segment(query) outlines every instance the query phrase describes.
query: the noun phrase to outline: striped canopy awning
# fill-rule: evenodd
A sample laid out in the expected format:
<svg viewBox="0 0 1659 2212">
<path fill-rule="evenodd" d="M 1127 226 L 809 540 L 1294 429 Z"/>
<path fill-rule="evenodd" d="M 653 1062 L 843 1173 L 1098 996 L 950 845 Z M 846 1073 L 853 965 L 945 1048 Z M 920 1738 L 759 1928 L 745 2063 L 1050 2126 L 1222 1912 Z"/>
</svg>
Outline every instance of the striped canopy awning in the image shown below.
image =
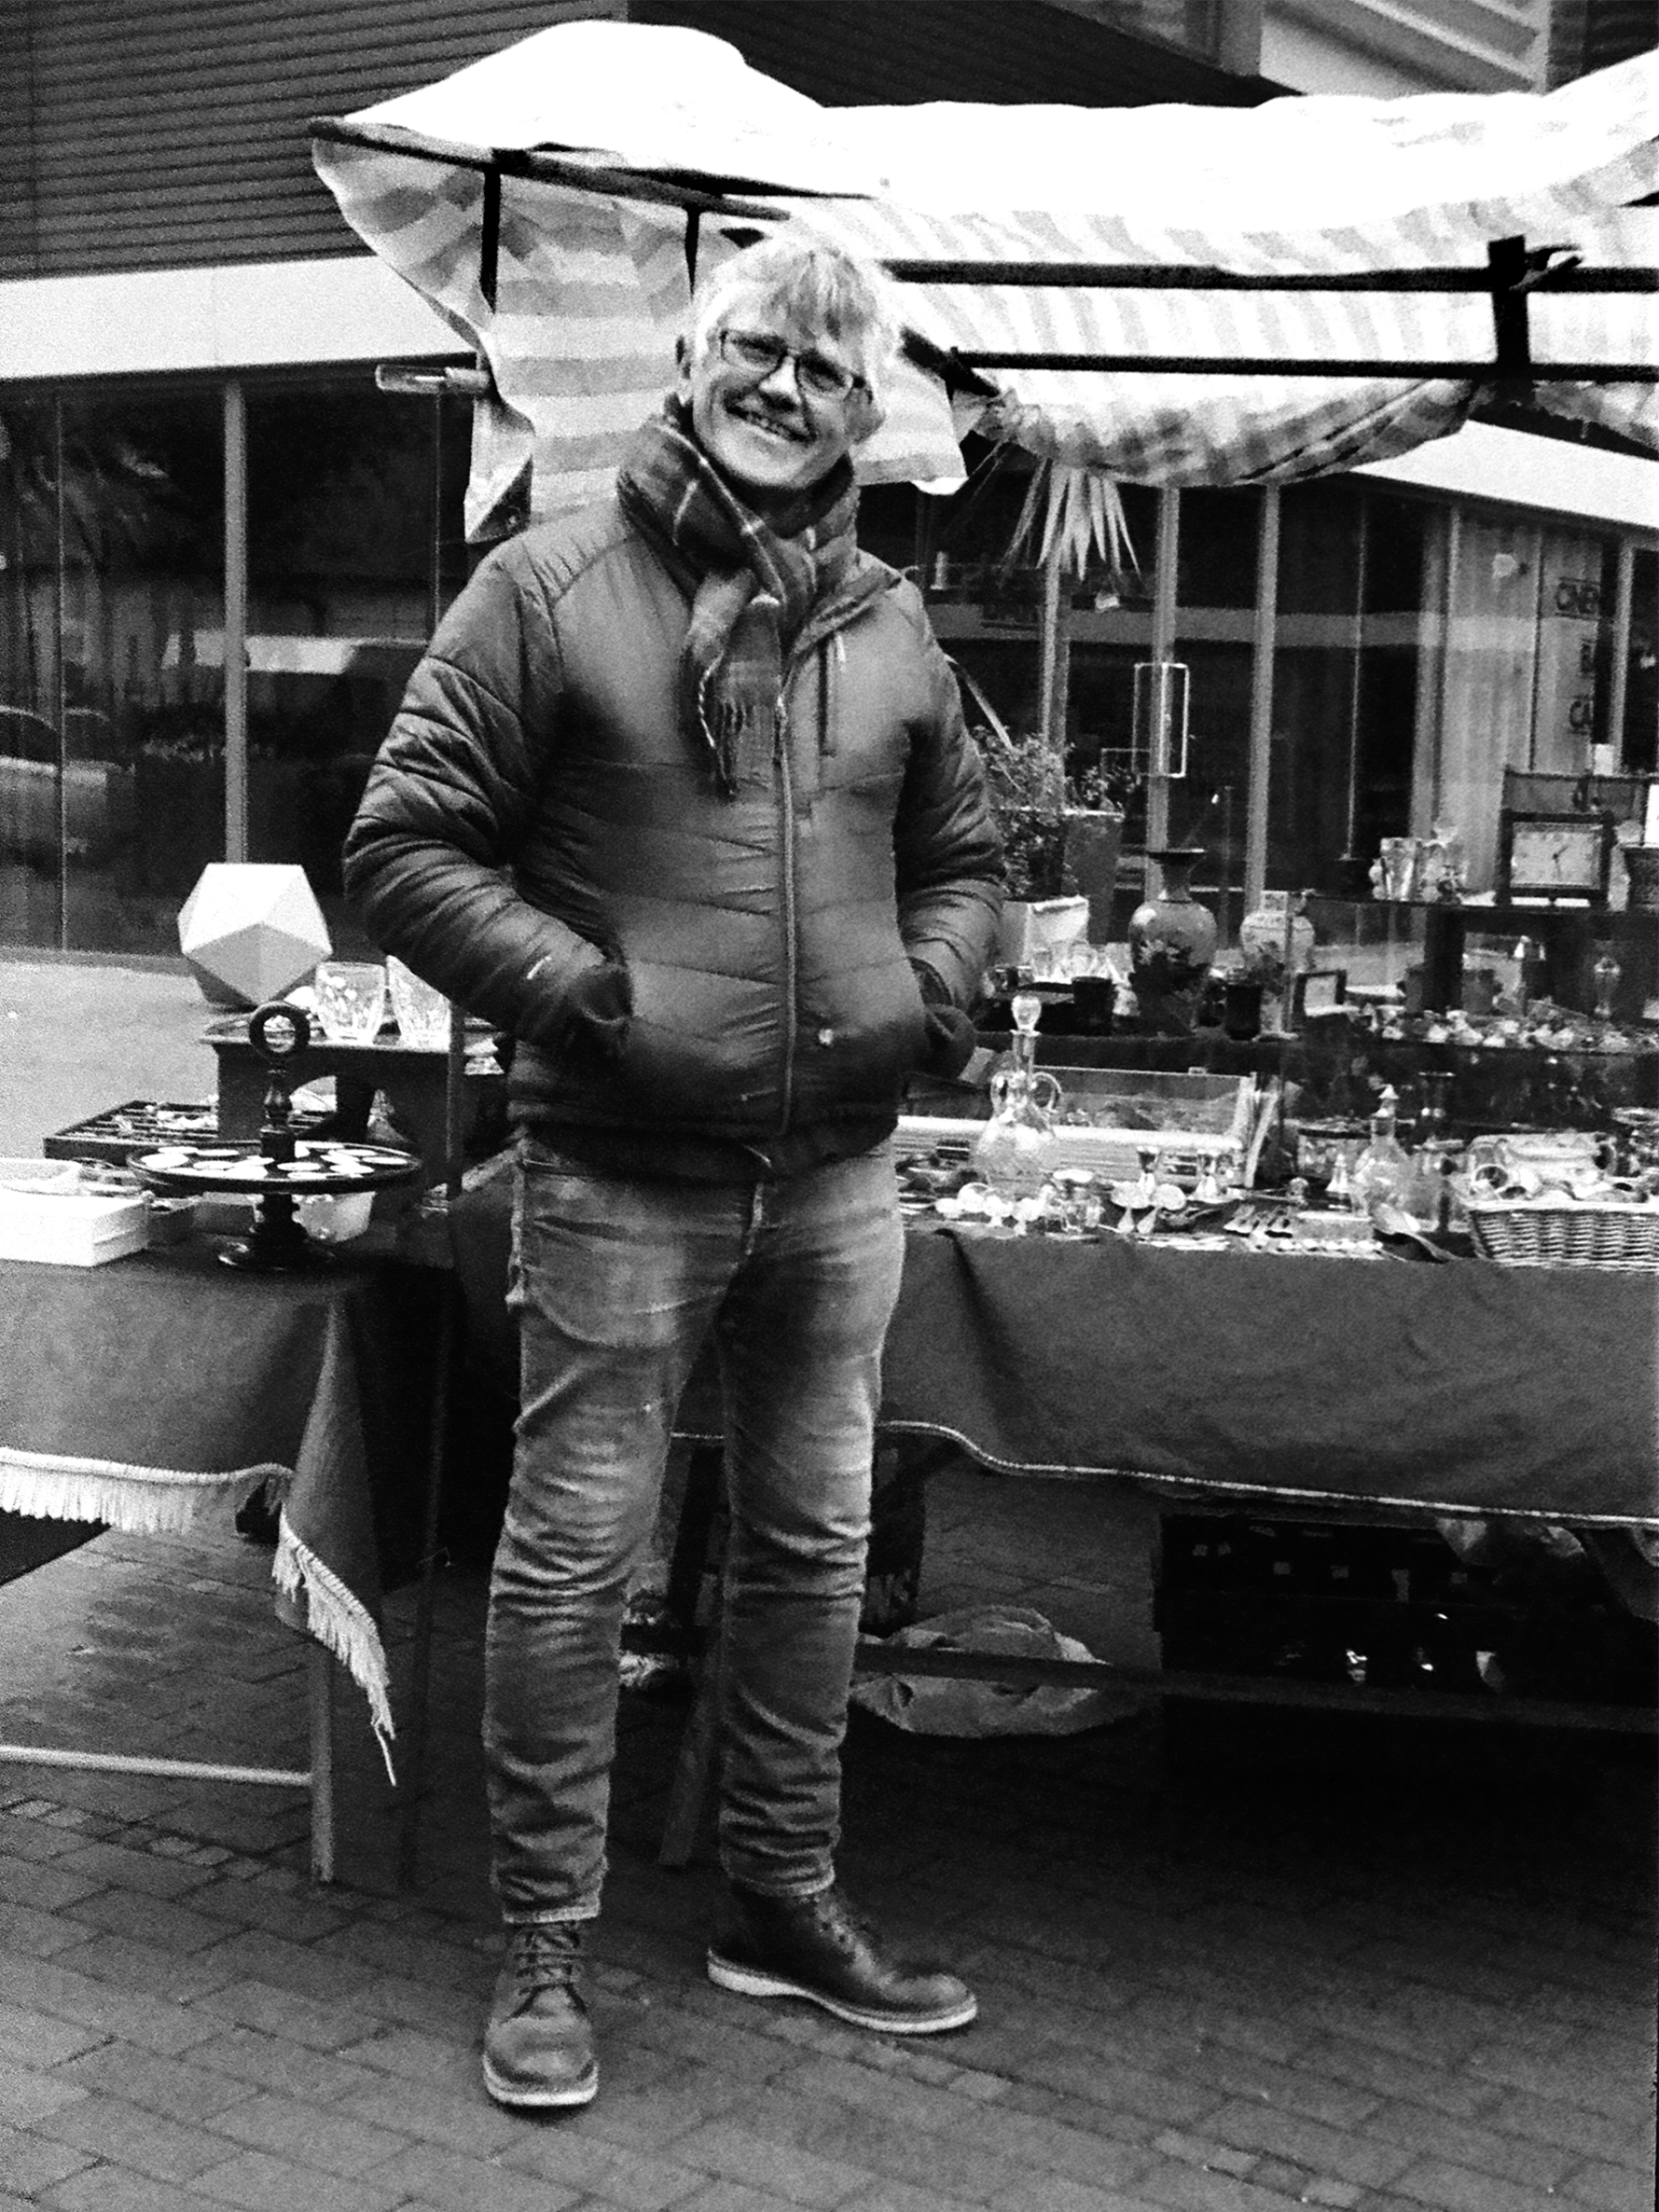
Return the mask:
<svg viewBox="0 0 1659 2212">
<path fill-rule="evenodd" d="M 1659 449 L 1658 209 L 1633 205 L 1659 192 L 1659 56 L 1641 56 L 1550 95 L 1418 95 L 1397 100 L 1288 97 L 1253 110 L 1006 108 L 947 104 L 888 110 L 827 110 L 752 70 L 725 42 L 692 30 L 595 21 L 558 25 L 426 89 L 313 126 L 315 163 L 354 230 L 442 314 L 489 367 L 492 390 L 477 412 L 468 531 L 489 537 L 601 494 L 630 434 L 669 385 L 694 251 L 700 266 L 788 223 L 883 259 L 901 284 L 915 343 L 885 428 L 861 458 L 865 480 L 959 481 L 966 429 L 1135 482 L 1201 485 L 1297 479 L 1388 457 L 1456 429 L 1493 385 L 1555 411 L 1602 423 Z"/>
</svg>

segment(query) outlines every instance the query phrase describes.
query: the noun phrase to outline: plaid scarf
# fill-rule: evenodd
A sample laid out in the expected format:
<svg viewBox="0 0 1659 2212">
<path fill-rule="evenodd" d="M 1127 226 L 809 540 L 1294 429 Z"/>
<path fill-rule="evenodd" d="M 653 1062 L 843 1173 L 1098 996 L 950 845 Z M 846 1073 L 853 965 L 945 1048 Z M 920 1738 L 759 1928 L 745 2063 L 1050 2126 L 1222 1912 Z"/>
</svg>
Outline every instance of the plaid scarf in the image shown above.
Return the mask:
<svg viewBox="0 0 1659 2212">
<path fill-rule="evenodd" d="M 678 721 L 689 742 L 710 754 L 717 786 L 727 796 L 735 792 L 743 765 L 765 759 L 773 735 L 786 656 L 811 614 L 845 581 L 857 556 L 853 528 L 858 497 L 845 459 L 769 523 L 743 503 L 695 440 L 683 405 L 671 398 L 663 415 L 644 424 L 618 474 L 618 493 L 624 512 L 653 542 L 691 597 L 691 612 L 678 674 Z"/>
</svg>

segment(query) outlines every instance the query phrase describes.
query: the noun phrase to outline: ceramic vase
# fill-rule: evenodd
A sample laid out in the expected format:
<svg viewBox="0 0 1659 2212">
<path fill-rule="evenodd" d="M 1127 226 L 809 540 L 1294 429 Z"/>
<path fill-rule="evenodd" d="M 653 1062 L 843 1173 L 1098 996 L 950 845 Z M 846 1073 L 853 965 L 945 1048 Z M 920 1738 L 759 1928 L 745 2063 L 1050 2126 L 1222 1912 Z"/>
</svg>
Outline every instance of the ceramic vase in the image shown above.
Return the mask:
<svg viewBox="0 0 1659 2212">
<path fill-rule="evenodd" d="M 1135 909 L 1127 925 L 1132 981 L 1142 1021 L 1148 1029 L 1171 1033 L 1191 1031 L 1217 948 L 1218 926 L 1214 914 L 1193 897 L 1189 882 L 1194 866 L 1204 856 L 1201 848 L 1166 848 L 1147 853 L 1159 869 L 1162 889 Z"/>
</svg>

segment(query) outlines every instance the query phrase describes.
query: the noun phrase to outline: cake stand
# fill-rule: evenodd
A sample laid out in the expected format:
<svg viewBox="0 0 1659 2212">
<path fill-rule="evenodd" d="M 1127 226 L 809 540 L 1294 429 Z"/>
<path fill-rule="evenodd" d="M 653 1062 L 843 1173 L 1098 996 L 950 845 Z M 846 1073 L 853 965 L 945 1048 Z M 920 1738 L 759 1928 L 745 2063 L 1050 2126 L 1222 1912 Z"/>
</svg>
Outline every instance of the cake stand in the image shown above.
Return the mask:
<svg viewBox="0 0 1659 2212">
<path fill-rule="evenodd" d="M 130 1158 L 128 1164 L 146 1184 L 171 1194 L 250 1195 L 254 1201 L 254 1228 L 247 1238 L 228 1242 L 218 1255 L 226 1265 L 258 1272 L 302 1272 L 330 1266 L 335 1256 L 309 1235 L 297 1218 L 297 1206 L 303 1198 L 362 1193 L 415 1181 L 420 1173 L 419 1158 L 396 1147 L 322 1137 L 299 1139 L 290 1126 L 290 1068 L 310 1044 L 311 1026 L 305 1011 L 283 1000 L 260 1007 L 249 1021 L 249 1041 L 269 1070 L 263 1129 L 256 1146 L 232 1141 L 165 1147 Z"/>
</svg>

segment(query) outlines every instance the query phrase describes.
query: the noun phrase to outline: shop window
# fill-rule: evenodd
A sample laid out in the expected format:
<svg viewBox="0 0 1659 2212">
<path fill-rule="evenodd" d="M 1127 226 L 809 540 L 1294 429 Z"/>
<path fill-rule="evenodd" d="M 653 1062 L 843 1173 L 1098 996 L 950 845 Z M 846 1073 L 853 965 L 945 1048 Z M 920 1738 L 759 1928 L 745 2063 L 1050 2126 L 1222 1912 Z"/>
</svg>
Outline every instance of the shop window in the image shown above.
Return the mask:
<svg viewBox="0 0 1659 2212">
<path fill-rule="evenodd" d="M 220 401 L 215 392 L 176 392 L 0 405 L 0 941 L 27 946 L 176 956 L 176 910 L 202 865 L 223 853 L 223 807 L 177 808 L 166 785 L 171 763 L 182 757 L 212 761 L 222 782 L 222 674 L 196 653 L 196 641 L 222 632 L 223 485 Z"/>
<path fill-rule="evenodd" d="M 1454 517 L 1448 564 L 1444 653 L 1440 686 L 1437 747 L 1432 774 L 1424 778 L 1430 811 L 1457 825 L 1465 836 L 1471 888 L 1488 891 L 1494 883 L 1504 770 L 1577 779 L 1597 768 L 1623 765 L 1611 726 L 1618 551 L 1616 541 L 1583 527 L 1547 526 L 1508 513 L 1465 509 Z M 1627 664 L 1625 729 L 1630 728 L 1630 671 L 1637 663 L 1632 622 L 1632 656 Z"/>
<path fill-rule="evenodd" d="M 1288 488 L 1283 494 L 1267 841 L 1268 884 L 1342 896 L 1361 895 L 1381 839 L 1410 829 L 1424 649 L 1429 632 L 1424 579 L 1434 523 L 1432 509 L 1383 492 L 1359 478 L 1344 477 Z"/>
<path fill-rule="evenodd" d="M 323 907 L 337 950 L 358 953 L 368 947 L 340 890 L 340 849 L 372 760 L 437 617 L 464 582 L 468 566 L 461 523 L 470 425 L 464 403 L 384 395 L 362 379 L 251 391 L 247 403 L 248 553 L 248 858 L 302 864 Z"/>
</svg>

